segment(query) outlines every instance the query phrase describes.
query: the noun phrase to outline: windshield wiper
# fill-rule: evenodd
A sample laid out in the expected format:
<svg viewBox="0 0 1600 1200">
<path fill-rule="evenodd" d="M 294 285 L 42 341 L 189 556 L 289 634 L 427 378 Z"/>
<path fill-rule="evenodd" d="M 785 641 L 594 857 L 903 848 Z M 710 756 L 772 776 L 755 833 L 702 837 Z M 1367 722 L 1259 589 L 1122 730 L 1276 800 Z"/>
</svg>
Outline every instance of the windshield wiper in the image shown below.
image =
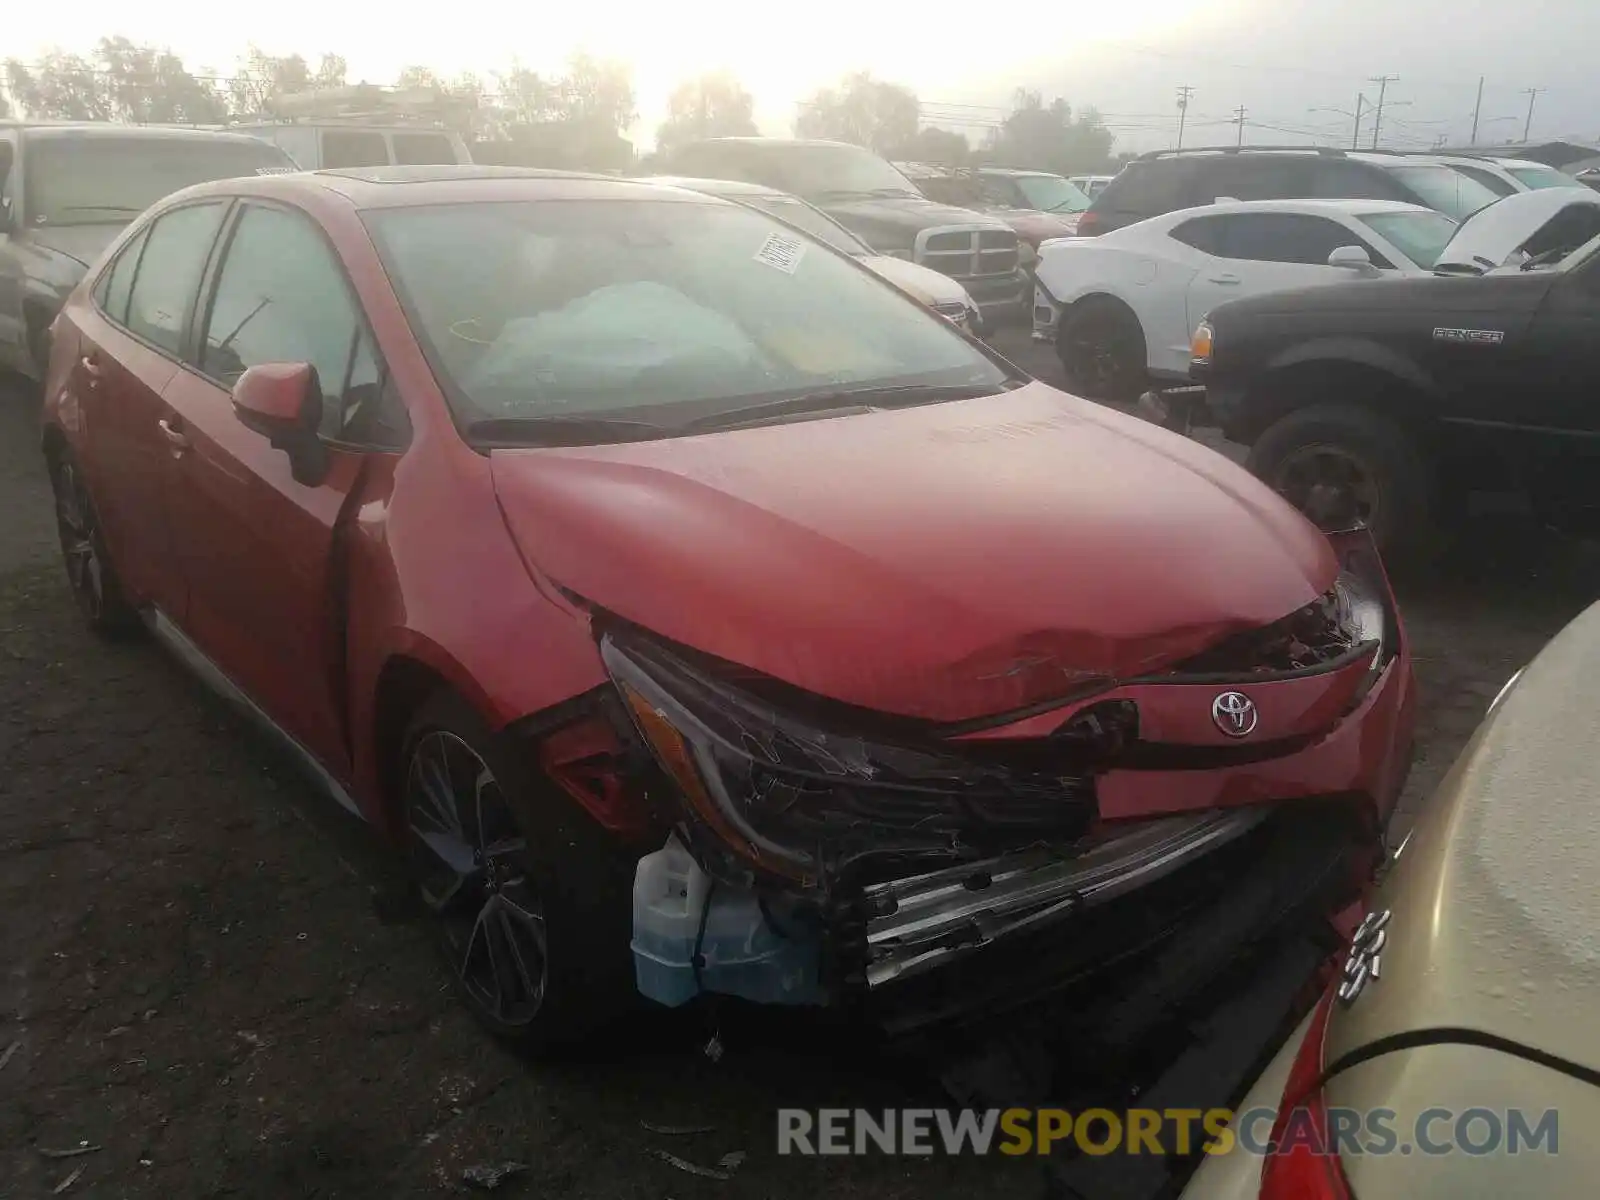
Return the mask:
<svg viewBox="0 0 1600 1200">
<path fill-rule="evenodd" d="M 791 414 L 826 412 L 835 409 L 854 407 L 886 408 L 976 398 L 1022 386 L 1022 381 L 1014 380 L 998 385 L 935 385 L 919 384 L 823 390 L 735 408 L 701 417 L 678 428 L 675 432 L 690 433 L 729 428 Z"/>
<path fill-rule="evenodd" d="M 527 446 L 568 446 L 645 440 L 675 431 L 666 427 L 638 419 L 589 414 L 545 414 L 531 416 L 487 418 L 474 421 L 467 425 L 465 432 L 470 442 L 487 448 Z"/>
</svg>

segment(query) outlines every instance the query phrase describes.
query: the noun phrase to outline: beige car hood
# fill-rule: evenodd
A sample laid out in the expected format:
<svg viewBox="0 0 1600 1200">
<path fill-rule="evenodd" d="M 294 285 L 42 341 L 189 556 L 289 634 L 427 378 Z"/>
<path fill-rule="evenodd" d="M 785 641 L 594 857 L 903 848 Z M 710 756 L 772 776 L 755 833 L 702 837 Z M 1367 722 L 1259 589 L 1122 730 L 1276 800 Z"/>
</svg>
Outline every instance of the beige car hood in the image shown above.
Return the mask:
<svg viewBox="0 0 1600 1200">
<path fill-rule="evenodd" d="M 1427 1027 L 1463 1027 L 1487 1032 L 1592 1068 L 1600 1068 L 1600 716 L 1600 605 L 1595 605 L 1560 633 L 1527 668 L 1495 707 L 1453 767 L 1374 900 L 1373 909 L 1393 912 L 1378 979 L 1370 981 L 1350 1005 L 1336 1009 L 1325 1048 L 1329 1059 L 1388 1034 Z"/>
<path fill-rule="evenodd" d="M 862 264 L 906 293 L 926 305 L 961 303 L 975 308 L 965 288 L 957 281 L 932 269 L 919 264 L 885 255 L 872 255 L 858 259 Z"/>
</svg>

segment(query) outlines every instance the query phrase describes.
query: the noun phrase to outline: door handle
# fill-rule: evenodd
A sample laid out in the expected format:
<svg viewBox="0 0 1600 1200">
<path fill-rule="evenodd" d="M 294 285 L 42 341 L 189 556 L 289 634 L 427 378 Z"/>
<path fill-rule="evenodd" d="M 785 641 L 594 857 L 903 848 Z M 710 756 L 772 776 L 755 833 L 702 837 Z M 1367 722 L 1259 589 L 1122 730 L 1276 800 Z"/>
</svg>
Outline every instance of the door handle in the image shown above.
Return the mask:
<svg viewBox="0 0 1600 1200">
<path fill-rule="evenodd" d="M 190 441 L 182 431 L 174 427 L 165 417 L 157 422 L 172 451 L 174 457 L 180 457 L 190 446 Z"/>
<path fill-rule="evenodd" d="M 84 355 L 80 357 L 80 366 L 89 378 L 96 381 L 100 379 L 104 373 L 103 369 L 93 356 Z"/>
<path fill-rule="evenodd" d="M 1224 274 L 1210 277 L 1209 281 L 1216 284 L 1227 285 L 1236 285 L 1240 283 L 1240 277 L 1232 274 Z"/>
</svg>

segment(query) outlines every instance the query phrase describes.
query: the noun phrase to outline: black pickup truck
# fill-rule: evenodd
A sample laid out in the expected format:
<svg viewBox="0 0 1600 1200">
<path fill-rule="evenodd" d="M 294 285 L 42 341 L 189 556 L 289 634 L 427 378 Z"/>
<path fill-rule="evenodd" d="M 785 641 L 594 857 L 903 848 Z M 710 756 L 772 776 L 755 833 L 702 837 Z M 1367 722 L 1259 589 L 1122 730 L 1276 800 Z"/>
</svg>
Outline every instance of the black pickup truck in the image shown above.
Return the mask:
<svg viewBox="0 0 1600 1200">
<path fill-rule="evenodd" d="M 1249 468 L 1326 528 L 1365 522 L 1388 554 L 1414 554 L 1432 546 L 1443 519 L 1461 510 L 1470 491 L 1520 491 L 1548 523 L 1585 533 L 1600 528 L 1600 194 L 1574 187 L 1509 196 L 1468 219 L 1440 254 L 1431 277 L 1346 283 L 1255 296 L 1226 304 L 1210 312 L 1195 333 L 1191 374 L 1198 387 L 1144 398 L 1144 414 L 1166 424 L 1210 423 L 1249 448 Z"/>
</svg>

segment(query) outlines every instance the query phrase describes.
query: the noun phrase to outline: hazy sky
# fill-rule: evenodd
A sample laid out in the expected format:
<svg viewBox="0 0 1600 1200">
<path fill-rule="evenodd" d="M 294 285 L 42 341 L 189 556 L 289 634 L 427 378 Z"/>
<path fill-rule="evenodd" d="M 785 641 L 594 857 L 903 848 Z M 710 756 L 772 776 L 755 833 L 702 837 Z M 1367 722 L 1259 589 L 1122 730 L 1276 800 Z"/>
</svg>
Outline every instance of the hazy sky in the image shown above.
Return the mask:
<svg viewBox="0 0 1600 1200">
<path fill-rule="evenodd" d="M 1487 76 L 1481 138 L 1520 138 L 1528 100 L 1520 89 L 1540 86 L 1532 133 L 1600 138 L 1600 74 L 1593 70 L 1593 48 L 1600 45 L 1600 4 L 1593 0 L 1520 0 L 1516 5 L 1454 4 L 1444 0 L 1207 0 L 1102 0 L 1070 5 L 835 0 L 768 6 L 728 0 L 558 5 L 483 0 L 471 6 L 440 6 L 434 19 L 373 18 L 378 9 L 307 0 L 275 0 L 269 22 L 245 24 L 236 10 L 194 0 L 170 0 L 166 6 L 131 6 L 124 0 L 76 0 L 71 5 L 21 4 L 8 11 L 5 53 L 28 57 L 52 46 L 86 52 L 100 36 L 115 34 L 168 47 L 191 64 L 225 73 L 250 42 L 271 53 L 342 53 L 354 79 L 389 80 L 404 65 L 420 62 L 447 75 L 470 69 L 486 75 L 518 60 L 537 70 L 556 70 L 575 48 L 628 61 L 634 69 L 642 126 L 653 130 L 673 82 L 704 69 L 729 68 L 756 94 L 763 132 L 786 134 L 798 99 L 849 70 L 864 69 L 914 87 L 931 116 L 980 136 L 1019 85 L 1101 108 L 1126 148 L 1168 145 L 1176 124 L 1175 87 L 1195 85 L 1186 141 L 1233 142 L 1232 110 L 1246 106 L 1249 142 L 1349 136 L 1350 118 L 1311 108 L 1353 109 L 1358 92 L 1377 98 L 1369 77 L 1391 73 L 1384 142 L 1414 145 L 1467 137 L 1479 76 Z"/>
</svg>

